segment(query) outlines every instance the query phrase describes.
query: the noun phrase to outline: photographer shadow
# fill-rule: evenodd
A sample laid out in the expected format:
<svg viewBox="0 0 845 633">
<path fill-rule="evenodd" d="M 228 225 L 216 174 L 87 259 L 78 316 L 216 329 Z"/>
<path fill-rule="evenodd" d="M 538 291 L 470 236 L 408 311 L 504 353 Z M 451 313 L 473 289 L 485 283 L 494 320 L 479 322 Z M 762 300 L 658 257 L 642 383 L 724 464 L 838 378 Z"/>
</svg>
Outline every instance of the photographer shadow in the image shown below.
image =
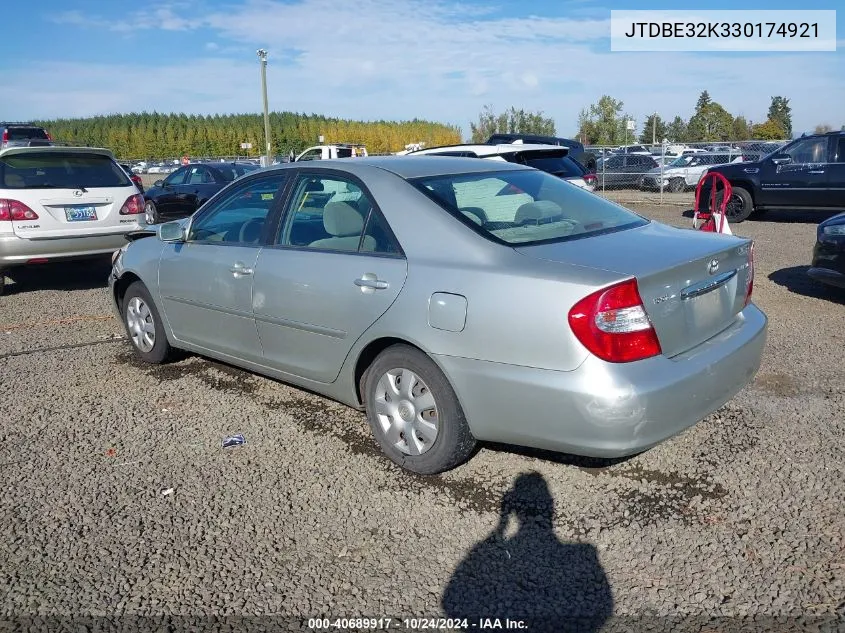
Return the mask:
<svg viewBox="0 0 845 633">
<path fill-rule="evenodd" d="M 546 481 L 539 473 L 526 473 L 519 476 L 511 489 L 503 496 L 498 525 L 488 537 L 473 548 L 456 569 L 443 594 L 442 607 L 449 618 L 468 619 L 471 628 L 473 622 L 499 619 L 503 628 L 507 628 L 506 621 L 522 621 L 530 631 L 571 632 L 586 633 L 599 631 L 613 613 L 613 598 L 609 583 L 599 561 L 596 548 L 592 544 L 560 542 L 553 530 L 554 503 Z M 512 517 L 516 518 L 518 525 L 516 535 L 508 536 L 508 525 Z"/>
</svg>

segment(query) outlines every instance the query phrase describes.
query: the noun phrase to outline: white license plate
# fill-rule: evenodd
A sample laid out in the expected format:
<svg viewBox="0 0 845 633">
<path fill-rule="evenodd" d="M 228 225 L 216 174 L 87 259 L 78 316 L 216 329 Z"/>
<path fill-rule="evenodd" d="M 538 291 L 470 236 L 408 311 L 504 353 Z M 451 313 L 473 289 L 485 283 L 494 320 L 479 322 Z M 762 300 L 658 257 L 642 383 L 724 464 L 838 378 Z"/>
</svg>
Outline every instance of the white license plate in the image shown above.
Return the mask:
<svg viewBox="0 0 845 633">
<path fill-rule="evenodd" d="M 82 221 L 93 221 L 97 220 L 96 209 L 92 206 L 82 206 L 78 207 L 66 207 L 65 210 L 67 221 L 71 222 Z"/>
</svg>

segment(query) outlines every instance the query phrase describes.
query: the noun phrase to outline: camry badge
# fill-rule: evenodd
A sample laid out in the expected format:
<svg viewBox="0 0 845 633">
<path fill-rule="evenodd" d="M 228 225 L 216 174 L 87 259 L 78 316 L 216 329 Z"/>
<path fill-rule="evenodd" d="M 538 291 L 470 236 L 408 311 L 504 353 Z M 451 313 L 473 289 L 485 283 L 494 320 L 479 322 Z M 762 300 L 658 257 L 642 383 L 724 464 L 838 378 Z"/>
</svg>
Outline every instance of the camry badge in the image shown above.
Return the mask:
<svg viewBox="0 0 845 633">
<path fill-rule="evenodd" d="M 708 267 L 708 271 L 711 275 L 716 273 L 718 271 L 719 267 L 719 263 L 718 259 L 713 259 L 709 262 Z"/>
</svg>

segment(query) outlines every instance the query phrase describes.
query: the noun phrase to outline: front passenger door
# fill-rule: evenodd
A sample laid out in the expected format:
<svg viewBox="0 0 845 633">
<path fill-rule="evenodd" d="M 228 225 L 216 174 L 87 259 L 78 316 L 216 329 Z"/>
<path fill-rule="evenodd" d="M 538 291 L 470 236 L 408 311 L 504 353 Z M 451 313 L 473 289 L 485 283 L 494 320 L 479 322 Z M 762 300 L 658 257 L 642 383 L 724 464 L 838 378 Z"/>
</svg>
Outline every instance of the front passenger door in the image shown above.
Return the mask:
<svg viewBox="0 0 845 633">
<path fill-rule="evenodd" d="M 801 138 L 775 154 L 787 154 L 790 158 L 789 162 L 776 165 L 770 157 L 761 168 L 761 206 L 782 207 L 824 207 L 829 205 L 826 201 L 828 183 L 827 168 L 829 164 L 828 136 Z"/>
<path fill-rule="evenodd" d="M 254 314 L 267 365 L 291 374 L 322 383 L 334 382 L 351 348 L 360 337 L 394 302 L 405 282 L 407 266 L 403 253 L 374 200 L 359 180 L 333 172 L 315 170 L 299 176 L 292 188 L 276 244 L 262 249 L 256 265 L 253 302 Z"/>
<path fill-rule="evenodd" d="M 827 166 L 827 175 L 828 203 L 824 206 L 833 207 L 839 209 L 845 209 L 845 135 L 833 136 L 834 146 L 832 160 Z"/>
<path fill-rule="evenodd" d="M 191 222 L 187 241 L 183 243 L 166 243 L 162 251 L 159 267 L 159 287 L 165 314 L 176 338 L 199 348 L 231 357 L 260 363 L 262 352 L 252 312 L 253 275 L 259 254 L 270 233 L 271 216 L 283 191 L 286 178 L 285 172 L 276 172 L 239 183 L 201 211 Z"/>
</svg>

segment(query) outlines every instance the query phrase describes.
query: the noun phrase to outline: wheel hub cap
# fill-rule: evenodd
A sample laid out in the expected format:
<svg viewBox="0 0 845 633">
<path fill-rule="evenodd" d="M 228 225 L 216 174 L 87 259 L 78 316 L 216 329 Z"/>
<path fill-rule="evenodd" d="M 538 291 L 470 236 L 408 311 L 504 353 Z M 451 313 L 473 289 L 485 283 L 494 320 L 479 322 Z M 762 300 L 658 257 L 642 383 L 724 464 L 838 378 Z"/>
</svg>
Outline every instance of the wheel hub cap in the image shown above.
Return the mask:
<svg viewBox="0 0 845 633">
<path fill-rule="evenodd" d="M 155 325 L 152 314 L 149 308 L 142 298 L 138 297 L 132 297 L 129 302 L 126 311 L 126 322 L 128 332 L 136 348 L 143 352 L 148 352 L 152 350 L 155 344 Z"/>
<path fill-rule="evenodd" d="M 387 441 L 401 452 L 410 455 L 420 455 L 429 450 L 436 440 L 439 429 L 438 411 L 434 397 L 425 382 L 413 372 L 407 369 L 394 369 L 383 374 L 376 386 L 375 401 L 375 409 L 376 419 Z"/>
</svg>

